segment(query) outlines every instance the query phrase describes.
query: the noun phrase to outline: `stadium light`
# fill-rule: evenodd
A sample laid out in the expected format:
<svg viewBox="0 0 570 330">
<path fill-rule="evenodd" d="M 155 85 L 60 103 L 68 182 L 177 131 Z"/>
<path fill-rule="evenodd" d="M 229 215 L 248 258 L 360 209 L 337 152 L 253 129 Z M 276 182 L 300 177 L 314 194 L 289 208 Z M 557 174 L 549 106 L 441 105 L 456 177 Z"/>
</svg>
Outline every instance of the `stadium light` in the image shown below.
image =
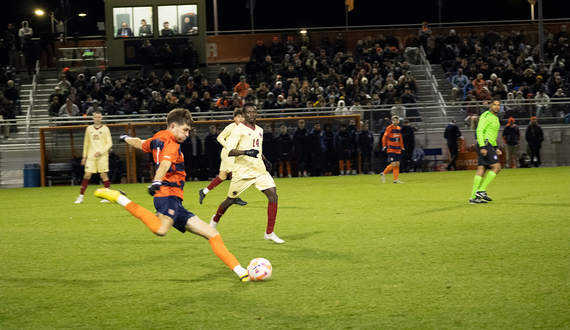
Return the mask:
<svg viewBox="0 0 570 330">
<path fill-rule="evenodd" d="M 301 30 L 300 33 L 302 34 L 306 34 L 307 32 L 307 30 Z"/>
<path fill-rule="evenodd" d="M 44 14 L 44 11 L 43 11 L 39 9 L 35 11 L 36 16 L 37 15 L 41 15 L 40 16 Z"/>
<path fill-rule="evenodd" d="M 84 13 L 81 13 L 77 15 L 80 17 L 84 17 L 88 16 Z"/>
</svg>

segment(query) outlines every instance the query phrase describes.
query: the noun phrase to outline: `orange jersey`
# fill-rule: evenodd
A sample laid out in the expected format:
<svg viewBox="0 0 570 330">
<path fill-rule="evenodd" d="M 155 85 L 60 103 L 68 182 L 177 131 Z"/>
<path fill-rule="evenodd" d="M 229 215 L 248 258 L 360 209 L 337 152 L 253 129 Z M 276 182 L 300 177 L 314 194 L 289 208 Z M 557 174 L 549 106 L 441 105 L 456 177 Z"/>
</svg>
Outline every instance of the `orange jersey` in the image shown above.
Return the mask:
<svg viewBox="0 0 570 330">
<path fill-rule="evenodd" d="M 147 139 L 142 145 L 142 150 L 146 153 L 152 153 L 154 161 L 158 169 L 159 164 L 164 160 L 172 162 L 170 169 L 167 172 L 162 180 L 162 185 L 159 191 L 156 192 L 155 197 L 176 196 L 183 200 L 183 190 L 186 176 L 184 162 L 184 156 L 181 150 L 180 145 L 176 140 L 173 133 L 167 130 L 163 130 L 155 134 L 151 139 Z"/>
<path fill-rule="evenodd" d="M 398 126 L 391 125 L 387 127 L 387 128 L 382 138 L 382 146 L 387 148 L 387 153 L 393 153 L 400 154 L 404 146 L 400 127 Z"/>
</svg>

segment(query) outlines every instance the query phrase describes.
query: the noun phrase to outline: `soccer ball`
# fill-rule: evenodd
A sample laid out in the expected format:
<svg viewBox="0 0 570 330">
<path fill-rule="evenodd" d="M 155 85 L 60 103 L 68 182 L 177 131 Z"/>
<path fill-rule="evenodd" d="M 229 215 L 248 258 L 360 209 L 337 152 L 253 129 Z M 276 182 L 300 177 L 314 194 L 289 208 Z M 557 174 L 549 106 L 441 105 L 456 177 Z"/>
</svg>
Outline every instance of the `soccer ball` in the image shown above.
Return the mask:
<svg viewBox="0 0 570 330">
<path fill-rule="evenodd" d="M 254 258 L 249 264 L 247 268 L 250 280 L 253 281 L 266 281 L 271 277 L 272 273 L 272 266 L 270 262 L 266 259 L 262 258 Z"/>
</svg>

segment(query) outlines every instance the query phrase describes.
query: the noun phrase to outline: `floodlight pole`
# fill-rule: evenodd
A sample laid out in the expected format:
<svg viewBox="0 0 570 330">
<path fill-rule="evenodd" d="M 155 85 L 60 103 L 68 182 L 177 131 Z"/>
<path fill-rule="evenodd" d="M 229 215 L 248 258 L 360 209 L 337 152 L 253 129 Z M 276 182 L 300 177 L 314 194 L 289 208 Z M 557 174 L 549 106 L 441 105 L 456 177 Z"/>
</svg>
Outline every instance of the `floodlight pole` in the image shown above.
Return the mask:
<svg viewBox="0 0 570 330">
<path fill-rule="evenodd" d="M 213 4 L 214 18 L 214 29 L 215 35 L 218 35 L 218 15 L 217 0 L 213 0 Z"/>
<path fill-rule="evenodd" d="M 543 10 L 542 6 L 543 0 L 537 0 L 538 4 L 538 18 L 539 22 L 538 29 L 539 39 L 538 37 L 539 43 L 540 57 L 540 61 L 543 62 L 544 60 L 544 44 L 543 23 Z"/>
<path fill-rule="evenodd" d="M 345 31 L 348 31 L 348 6 L 349 5 L 345 4 Z"/>
<path fill-rule="evenodd" d="M 253 7 L 253 0 L 249 0 L 250 15 L 251 19 L 251 34 L 254 34 L 254 24 Z"/>
</svg>

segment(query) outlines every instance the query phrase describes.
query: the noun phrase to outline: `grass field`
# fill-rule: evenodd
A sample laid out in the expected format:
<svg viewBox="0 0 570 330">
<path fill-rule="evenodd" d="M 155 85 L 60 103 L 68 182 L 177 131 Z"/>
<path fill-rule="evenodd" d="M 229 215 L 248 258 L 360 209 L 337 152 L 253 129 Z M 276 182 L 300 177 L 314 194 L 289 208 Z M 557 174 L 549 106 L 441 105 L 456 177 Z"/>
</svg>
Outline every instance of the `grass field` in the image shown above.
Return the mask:
<svg viewBox="0 0 570 330">
<path fill-rule="evenodd" d="M 145 226 L 118 205 L 100 203 L 93 195 L 94 185 L 88 188 L 84 204 L 74 204 L 79 187 L 34 188 L 1 190 L 0 253 L 0 329 L 446 329 L 496 329 L 570 329 L 570 168 L 503 170 L 487 190 L 494 201 L 486 205 L 469 205 L 468 200 L 474 172 L 422 173 L 401 174 L 404 185 L 381 184 L 380 175 L 289 179 L 276 180 L 280 202 L 275 232 L 286 241 L 282 246 L 263 240 L 267 204 L 265 196 L 252 187 L 241 196 L 250 203 L 246 207 L 231 206 L 218 228 L 229 250 L 245 265 L 254 257 L 268 258 L 274 266 L 273 278 L 263 283 L 243 283 L 215 256 L 205 239 L 173 230 L 164 238 L 154 236 Z M 187 183 L 185 206 L 207 222 L 227 193 L 228 182 L 209 193 L 203 205 L 197 203 L 197 190 L 207 183 Z M 132 200 L 153 211 L 152 200 L 143 184 L 121 186 Z"/>
</svg>

